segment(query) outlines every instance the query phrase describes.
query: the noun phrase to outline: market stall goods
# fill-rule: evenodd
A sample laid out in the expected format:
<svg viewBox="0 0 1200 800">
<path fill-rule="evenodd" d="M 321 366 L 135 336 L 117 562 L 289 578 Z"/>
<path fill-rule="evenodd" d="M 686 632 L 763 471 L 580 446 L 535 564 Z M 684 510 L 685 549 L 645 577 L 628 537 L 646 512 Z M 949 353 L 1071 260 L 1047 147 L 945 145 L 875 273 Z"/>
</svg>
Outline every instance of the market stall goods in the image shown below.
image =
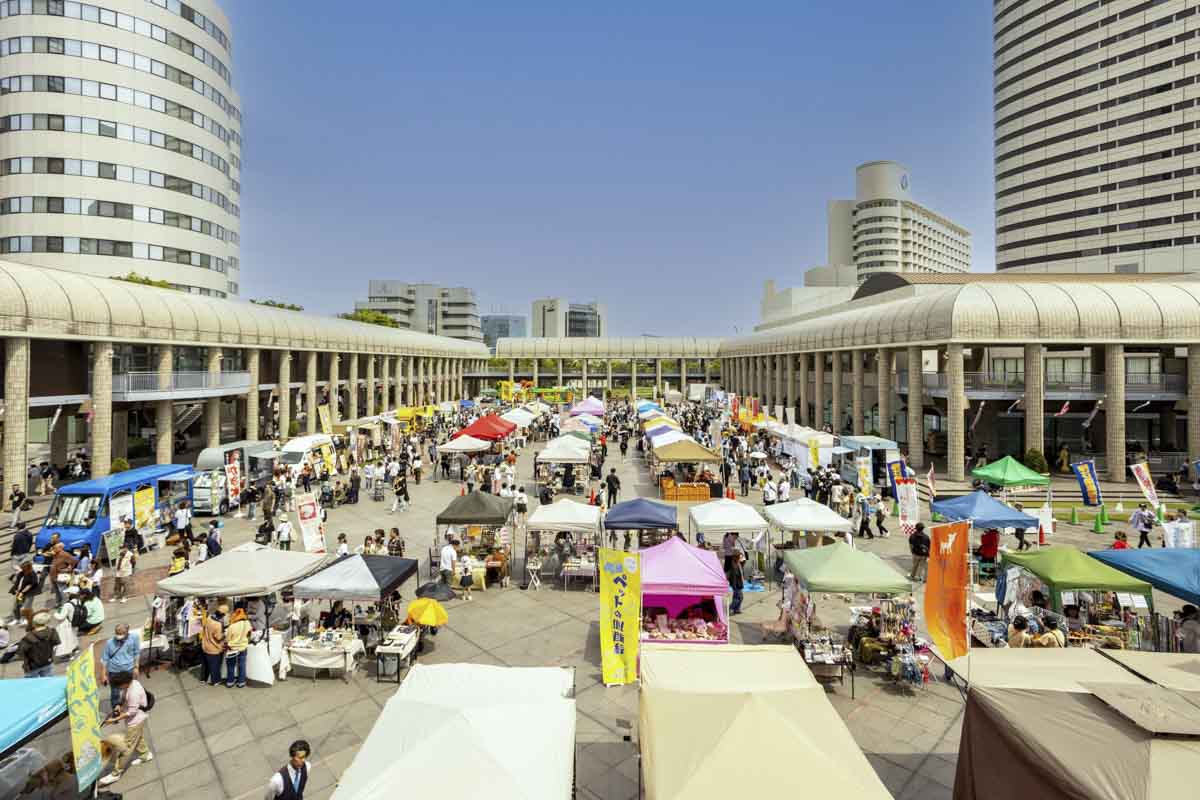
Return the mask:
<svg viewBox="0 0 1200 800">
<path fill-rule="evenodd" d="M 1001 554 L 1001 569 L 1012 566 L 1020 567 L 1040 579 L 1050 590 L 1051 608 L 1061 613 L 1064 605 L 1063 596 L 1064 592 L 1101 591 L 1127 593 L 1145 598 L 1146 608 L 1152 607 L 1152 589 L 1149 583 L 1117 570 L 1070 547 L 1056 547 L 1033 552 L 1014 553 L 1010 552 Z M 997 588 L 998 601 L 1005 602 L 998 594 L 1003 587 L 998 581 Z"/>
<path fill-rule="evenodd" d="M 641 558 L 642 615 L 644 620 L 642 639 L 671 638 L 699 642 L 723 643 L 729 640 L 725 597 L 731 591 L 715 552 L 690 545 L 675 535 L 661 544 L 640 550 Z"/>
</svg>

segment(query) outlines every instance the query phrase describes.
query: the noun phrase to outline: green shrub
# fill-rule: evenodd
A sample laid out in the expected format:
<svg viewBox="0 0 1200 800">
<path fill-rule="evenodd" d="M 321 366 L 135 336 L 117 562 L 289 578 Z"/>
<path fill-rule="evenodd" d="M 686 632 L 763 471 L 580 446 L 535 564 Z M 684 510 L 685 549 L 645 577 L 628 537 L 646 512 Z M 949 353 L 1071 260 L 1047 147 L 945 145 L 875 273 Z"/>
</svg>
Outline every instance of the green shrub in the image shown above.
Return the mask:
<svg viewBox="0 0 1200 800">
<path fill-rule="evenodd" d="M 289 438 L 299 436 L 300 434 L 300 425 L 297 419 L 291 420 L 289 425 L 288 434 Z"/>
<path fill-rule="evenodd" d="M 111 474 L 127 471 L 130 469 L 130 464 L 125 458 L 117 457 L 111 462 L 110 471 Z"/>
<path fill-rule="evenodd" d="M 1024 453 L 1023 464 L 1033 471 L 1040 473 L 1046 473 L 1050 470 L 1045 457 L 1041 451 L 1032 447 Z"/>
</svg>

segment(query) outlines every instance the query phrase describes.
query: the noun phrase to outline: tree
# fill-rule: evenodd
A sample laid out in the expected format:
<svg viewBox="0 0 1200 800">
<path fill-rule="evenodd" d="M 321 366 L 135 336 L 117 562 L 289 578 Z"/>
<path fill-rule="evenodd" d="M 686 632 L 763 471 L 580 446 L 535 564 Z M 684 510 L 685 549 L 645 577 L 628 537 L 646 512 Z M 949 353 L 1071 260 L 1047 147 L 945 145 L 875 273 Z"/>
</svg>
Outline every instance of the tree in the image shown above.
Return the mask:
<svg viewBox="0 0 1200 800">
<path fill-rule="evenodd" d="M 347 313 L 339 315 L 343 319 L 369 324 L 379 325 L 386 327 L 395 328 L 399 327 L 398 322 L 382 312 L 368 309 L 359 309 L 351 313 Z"/>
<path fill-rule="evenodd" d="M 119 457 L 112 460 L 110 467 L 110 473 L 114 474 L 130 470 L 129 462 L 125 458 Z"/>
<path fill-rule="evenodd" d="M 1025 466 L 1032 470 L 1041 474 L 1047 474 L 1049 471 L 1049 467 L 1043 454 L 1039 449 L 1031 448 L 1024 455 L 1023 461 Z"/>
<path fill-rule="evenodd" d="M 284 302 L 271 299 L 251 299 L 250 303 L 284 310 L 297 311 L 304 311 L 303 306 L 291 303 Z"/>
<path fill-rule="evenodd" d="M 113 279 L 137 284 L 167 289 L 175 289 L 167 280 L 156 280 L 133 271 L 123 276 L 112 276 Z"/>
</svg>

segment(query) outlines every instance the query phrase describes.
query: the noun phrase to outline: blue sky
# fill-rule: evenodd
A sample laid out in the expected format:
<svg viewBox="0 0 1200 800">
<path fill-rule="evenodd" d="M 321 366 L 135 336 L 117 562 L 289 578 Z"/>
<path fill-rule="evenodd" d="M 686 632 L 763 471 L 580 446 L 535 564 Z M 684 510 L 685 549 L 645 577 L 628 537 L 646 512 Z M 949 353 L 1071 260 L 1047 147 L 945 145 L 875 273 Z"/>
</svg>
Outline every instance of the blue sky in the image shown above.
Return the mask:
<svg viewBox="0 0 1200 800">
<path fill-rule="evenodd" d="M 853 195 L 853 167 L 866 160 L 897 159 L 910 167 L 914 198 L 972 230 L 975 270 L 993 269 L 990 4 L 957 0 L 818 2 L 539 3 L 535 2 L 297 2 L 285 0 L 222 0 L 234 26 L 234 76 L 246 116 L 242 208 L 242 295 L 293 300 L 318 313 L 349 310 L 375 277 L 476 287 L 482 309 L 528 313 L 531 299 L 545 295 L 607 303 L 613 335 L 725 335 L 754 325 L 764 279 L 798 286 L 804 268 L 825 262 L 825 201 Z"/>
</svg>

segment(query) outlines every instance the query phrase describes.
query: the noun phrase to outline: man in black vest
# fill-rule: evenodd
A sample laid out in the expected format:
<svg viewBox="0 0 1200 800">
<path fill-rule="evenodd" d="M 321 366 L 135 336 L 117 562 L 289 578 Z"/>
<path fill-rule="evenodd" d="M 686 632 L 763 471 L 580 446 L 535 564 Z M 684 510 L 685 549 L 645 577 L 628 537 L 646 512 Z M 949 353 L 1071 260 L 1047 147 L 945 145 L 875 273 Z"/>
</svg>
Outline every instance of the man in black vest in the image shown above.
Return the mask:
<svg viewBox="0 0 1200 800">
<path fill-rule="evenodd" d="M 309 743 L 304 740 L 298 740 L 289 745 L 289 761 L 270 778 L 265 795 L 265 800 L 303 800 L 305 788 L 309 779 L 310 770 L 306 762 L 310 752 Z"/>
</svg>

